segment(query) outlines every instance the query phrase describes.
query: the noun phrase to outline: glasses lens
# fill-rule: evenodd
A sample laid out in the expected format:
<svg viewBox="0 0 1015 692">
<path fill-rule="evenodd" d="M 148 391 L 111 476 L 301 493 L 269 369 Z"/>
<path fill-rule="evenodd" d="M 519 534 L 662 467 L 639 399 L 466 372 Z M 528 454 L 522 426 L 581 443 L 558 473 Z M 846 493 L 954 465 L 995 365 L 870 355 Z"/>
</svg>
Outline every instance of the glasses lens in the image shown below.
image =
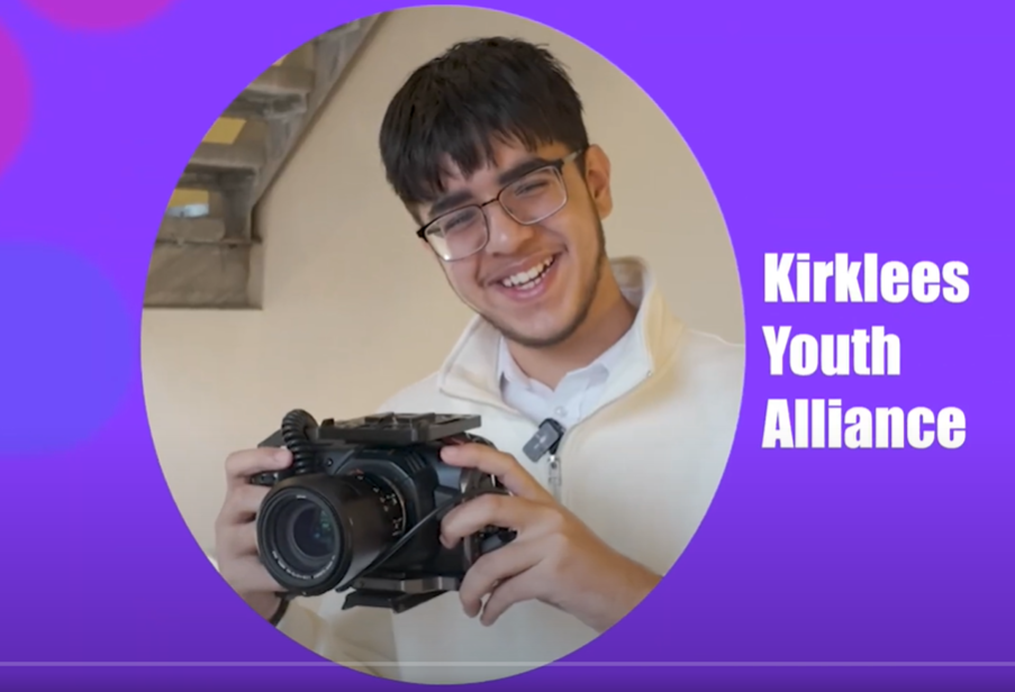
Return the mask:
<svg viewBox="0 0 1015 692">
<path fill-rule="evenodd" d="M 441 257 L 447 260 L 462 258 L 472 254 L 479 250 L 485 242 L 487 232 L 485 215 L 479 207 L 468 207 L 448 214 L 435 221 L 427 230 L 427 239 Z"/>
<path fill-rule="evenodd" d="M 566 190 L 556 168 L 546 168 L 531 173 L 514 183 L 504 191 L 501 200 L 507 211 L 521 224 L 536 223 L 559 211 L 566 202 Z"/>
<path fill-rule="evenodd" d="M 504 209 L 520 224 L 535 224 L 559 211 L 567 202 L 566 188 L 556 168 L 549 167 L 535 171 L 516 181 L 501 193 L 500 202 Z M 488 231 L 486 215 L 480 207 L 474 206 L 452 212 L 438 219 L 427 229 L 426 238 L 439 256 L 448 261 L 464 258 L 481 250 L 486 243 Z"/>
</svg>

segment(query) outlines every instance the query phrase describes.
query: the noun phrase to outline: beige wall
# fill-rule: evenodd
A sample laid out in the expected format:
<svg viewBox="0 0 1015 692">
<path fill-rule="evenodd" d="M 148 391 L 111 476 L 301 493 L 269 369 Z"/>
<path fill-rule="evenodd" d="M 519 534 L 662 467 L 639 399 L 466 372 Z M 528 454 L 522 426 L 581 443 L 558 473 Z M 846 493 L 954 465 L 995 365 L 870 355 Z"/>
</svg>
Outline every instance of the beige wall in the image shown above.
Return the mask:
<svg viewBox="0 0 1015 692">
<path fill-rule="evenodd" d="M 253 446 L 276 428 L 288 409 L 302 406 L 320 418 L 367 414 L 392 392 L 437 368 L 470 315 L 445 284 L 438 266 L 415 242 L 412 223 L 385 184 L 376 149 L 377 128 L 388 99 L 412 69 L 456 41 L 491 34 L 511 35 L 546 43 L 568 66 L 585 103 L 591 136 L 609 155 L 613 163 L 615 211 L 605 224 L 610 254 L 638 254 L 651 260 L 672 307 L 688 324 L 735 341 L 743 341 L 740 289 L 732 252 L 718 207 L 695 160 L 672 125 L 641 90 L 615 68 L 583 46 L 544 27 L 508 15 L 458 8 L 430 8 L 394 13 L 385 22 L 261 206 L 259 223 L 266 238 L 264 310 L 252 312 L 147 311 L 143 326 L 144 383 L 155 446 L 182 513 L 204 550 L 213 547 L 212 525 L 224 490 L 222 463 L 229 450 Z"/>
</svg>

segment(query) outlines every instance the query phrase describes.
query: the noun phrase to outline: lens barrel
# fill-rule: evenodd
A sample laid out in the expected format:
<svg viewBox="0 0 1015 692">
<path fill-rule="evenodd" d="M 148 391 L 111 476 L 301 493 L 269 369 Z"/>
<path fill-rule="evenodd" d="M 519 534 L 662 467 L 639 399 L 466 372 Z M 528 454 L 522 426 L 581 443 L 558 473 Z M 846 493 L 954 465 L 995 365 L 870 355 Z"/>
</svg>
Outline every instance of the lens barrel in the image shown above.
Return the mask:
<svg viewBox="0 0 1015 692">
<path fill-rule="evenodd" d="M 382 480 L 366 476 L 333 476 L 314 474 L 288 478 L 272 488 L 263 503 L 257 519 L 257 540 L 261 558 L 271 576 L 286 590 L 306 596 L 315 596 L 331 591 L 367 567 L 399 537 L 404 519 L 404 507 L 396 492 Z"/>
</svg>

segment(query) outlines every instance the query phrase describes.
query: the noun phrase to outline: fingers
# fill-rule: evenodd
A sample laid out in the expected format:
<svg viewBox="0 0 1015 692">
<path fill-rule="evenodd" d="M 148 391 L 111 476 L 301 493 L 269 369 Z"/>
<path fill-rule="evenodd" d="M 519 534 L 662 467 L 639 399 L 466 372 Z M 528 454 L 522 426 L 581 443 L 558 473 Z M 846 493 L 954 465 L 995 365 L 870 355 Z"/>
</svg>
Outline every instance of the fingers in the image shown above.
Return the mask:
<svg viewBox="0 0 1015 692">
<path fill-rule="evenodd" d="M 520 533 L 541 520 L 546 512 L 545 507 L 519 497 L 491 494 L 487 494 L 467 501 L 450 511 L 441 522 L 441 540 L 446 547 L 450 548 L 463 538 L 491 526 L 512 529 Z"/>
<path fill-rule="evenodd" d="M 220 529 L 216 531 L 217 559 L 220 563 L 229 560 L 245 557 L 258 555 L 257 528 L 254 522 Z"/>
<path fill-rule="evenodd" d="M 274 593 L 281 590 L 280 585 L 271 577 L 262 563 L 258 552 L 256 523 L 244 518 L 253 515 L 251 510 L 256 511 L 259 500 L 269 489 L 247 486 L 231 493 L 216 525 L 216 558 L 221 575 L 234 590 L 241 594 Z"/>
<path fill-rule="evenodd" d="M 533 569 L 519 575 L 500 582 L 493 590 L 483 609 L 480 621 L 485 627 L 494 624 L 513 604 L 538 598 L 539 593 L 537 585 L 540 577 Z"/>
<path fill-rule="evenodd" d="M 234 540 L 234 554 L 238 556 L 258 556 L 257 526 L 253 521 L 236 527 L 235 528 L 232 535 Z"/>
<path fill-rule="evenodd" d="M 220 573 L 229 585 L 240 594 L 268 594 L 280 591 L 281 587 L 270 575 L 259 558 L 257 546 L 257 532 L 255 518 L 266 495 L 271 488 L 249 484 L 249 479 L 253 474 L 284 469 L 291 463 L 291 454 L 287 449 L 259 448 L 233 453 L 226 459 L 225 466 L 227 481 L 227 494 L 216 522 L 217 559 Z"/>
<path fill-rule="evenodd" d="M 228 486 L 232 488 L 241 485 L 249 485 L 249 479 L 252 475 L 263 472 L 280 470 L 288 467 L 292 460 L 291 453 L 286 448 L 270 448 L 266 447 L 235 452 L 226 459 L 225 466 Z"/>
<path fill-rule="evenodd" d="M 257 448 L 233 453 L 226 459 L 227 493 L 215 525 L 218 544 L 231 555 L 248 555 L 252 549 L 256 550 L 255 529 L 253 522 L 270 488 L 249 484 L 249 477 L 256 473 L 283 469 L 291 463 L 291 454 L 287 449 L 267 448 Z"/>
<path fill-rule="evenodd" d="M 504 486 L 514 495 L 536 501 L 545 501 L 552 497 L 513 457 L 487 445 L 475 443 L 462 444 L 442 448 L 441 456 L 443 461 L 452 466 L 478 469 L 483 472 L 497 477 Z"/>
<path fill-rule="evenodd" d="M 215 524 L 216 538 L 221 559 L 229 559 L 257 554 L 256 527 L 254 520 L 265 495 L 269 492 L 269 488 L 251 485 L 242 485 L 231 490 L 228 494 Z"/>
<path fill-rule="evenodd" d="M 479 614 L 483 605 L 482 599 L 494 590 L 498 585 L 528 570 L 537 564 L 540 558 L 538 547 L 529 542 L 517 541 L 481 557 L 468 571 L 459 589 L 459 596 L 466 614 L 470 618 Z"/>
<path fill-rule="evenodd" d="M 262 486 L 248 485 L 242 485 L 232 489 L 228 492 L 219 516 L 219 526 L 228 527 L 247 523 L 253 520 L 260 508 L 261 503 L 270 489 Z"/>
<path fill-rule="evenodd" d="M 223 564 L 221 575 L 234 591 L 243 594 L 274 593 L 282 590 L 281 586 L 271 577 L 264 566 L 256 556 L 234 558 Z"/>
</svg>

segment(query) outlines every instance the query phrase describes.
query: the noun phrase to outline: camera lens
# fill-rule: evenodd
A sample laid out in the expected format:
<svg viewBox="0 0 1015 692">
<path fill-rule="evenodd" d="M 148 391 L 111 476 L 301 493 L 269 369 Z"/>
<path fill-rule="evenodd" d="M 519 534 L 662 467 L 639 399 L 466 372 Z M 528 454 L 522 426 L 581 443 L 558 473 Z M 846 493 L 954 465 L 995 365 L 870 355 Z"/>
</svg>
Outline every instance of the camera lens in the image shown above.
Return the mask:
<svg viewBox="0 0 1015 692">
<path fill-rule="evenodd" d="M 261 558 L 272 577 L 285 588 L 307 596 L 318 595 L 334 589 L 373 562 L 396 538 L 403 510 L 392 494 L 384 492 L 381 481 L 352 476 L 340 477 L 314 475 L 286 479 L 274 487 L 262 504 L 257 521 L 258 546 Z"/>
<path fill-rule="evenodd" d="M 335 523 L 329 512 L 319 502 L 306 498 L 293 500 L 280 507 L 275 525 L 277 530 L 275 543 L 284 560 L 298 570 L 308 572 L 314 572 L 325 566 L 335 556 L 338 546 L 338 536 L 335 529 Z"/>
<path fill-rule="evenodd" d="M 296 547 L 306 555 L 313 558 L 325 557 L 335 551 L 335 537 L 332 523 L 327 519 L 319 508 L 311 506 L 299 510 L 292 522 L 292 538 Z"/>
</svg>

